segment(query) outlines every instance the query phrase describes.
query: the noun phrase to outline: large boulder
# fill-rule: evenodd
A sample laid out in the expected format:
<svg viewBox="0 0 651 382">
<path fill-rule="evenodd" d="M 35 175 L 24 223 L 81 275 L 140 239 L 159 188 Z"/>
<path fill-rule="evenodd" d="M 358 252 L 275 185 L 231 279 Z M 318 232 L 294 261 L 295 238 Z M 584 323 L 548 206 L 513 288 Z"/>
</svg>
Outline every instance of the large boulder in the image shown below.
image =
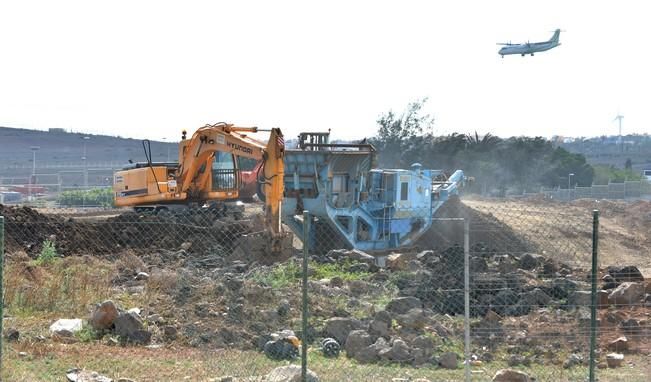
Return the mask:
<svg viewBox="0 0 651 382">
<path fill-rule="evenodd" d="M 396 316 L 396 320 L 399 325 L 405 328 L 412 329 L 421 329 L 425 327 L 430 321 L 428 312 L 423 309 L 419 308 L 415 308 L 408 311 L 407 313 Z"/>
<path fill-rule="evenodd" d="M 144 329 L 144 326 L 142 320 L 138 314 L 132 311 L 127 312 L 121 312 L 115 320 L 114 322 L 116 334 L 125 340 L 141 344 L 146 344 L 150 342 L 151 338 L 151 333 Z"/>
<path fill-rule="evenodd" d="M 422 335 L 413 339 L 411 343 L 413 360 L 413 365 L 422 365 L 430 362 L 433 354 L 435 345 L 433 339 L 428 336 Z"/>
<path fill-rule="evenodd" d="M 498 291 L 494 297 L 491 302 L 491 306 L 494 311 L 499 314 L 505 314 L 507 310 L 510 306 L 516 305 L 519 300 L 518 294 L 513 291 L 509 289 Z"/>
<path fill-rule="evenodd" d="M 521 371 L 512 369 L 504 369 L 497 371 L 491 382 L 530 382 L 533 380 L 527 374 Z"/>
<path fill-rule="evenodd" d="M 410 296 L 406 297 L 401 297 L 395 298 L 388 303 L 386 307 L 386 311 L 396 314 L 405 314 L 410 310 L 416 308 L 422 308 L 422 304 L 421 300 L 415 297 Z"/>
<path fill-rule="evenodd" d="M 93 329 L 98 330 L 109 330 L 113 328 L 114 322 L 117 317 L 118 317 L 119 313 L 118 309 L 114 302 L 110 300 L 106 300 L 97 306 L 91 314 L 89 319 L 89 323 Z"/>
<path fill-rule="evenodd" d="M 380 351 L 378 354 L 380 358 L 386 360 L 396 362 L 405 362 L 411 360 L 411 350 L 404 340 L 399 338 L 395 338 L 390 348 L 386 348 Z"/>
<path fill-rule="evenodd" d="M 325 321 L 324 333 L 326 337 L 330 337 L 334 338 L 337 342 L 341 344 L 345 344 L 349 334 L 352 330 L 361 329 L 363 328 L 362 322 L 354 318 L 340 317 L 335 317 L 329 319 Z"/>
<path fill-rule="evenodd" d="M 355 353 L 355 360 L 360 363 L 364 364 L 367 363 L 371 363 L 375 362 L 379 360 L 379 353 L 384 350 L 390 349 L 390 347 L 384 338 L 380 337 L 375 341 L 375 343 Z"/>
<path fill-rule="evenodd" d="M 270 382 L 302 382 L 302 370 L 300 366 L 296 365 L 289 365 L 287 366 L 277 367 L 270 372 L 266 377 L 265 381 Z M 308 369 L 306 376 L 306 382 L 319 382 L 318 376 L 312 371 Z"/>
<path fill-rule="evenodd" d="M 633 266 L 611 266 L 607 268 L 607 273 L 614 278 L 616 282 L 644 282 L 644 277 L 637 267 Z"/>
<path fill-rule="evenodd" d="M 348 335 L 345 345 L 346 355 L 351 358 L 355 358 L 357 353 L 363 350 L 367 347 L 371 345 L 373 342 L 371 335 L 364 330 L 352 330 Z"/>
<path fill-rule="evenodd" d="M 549 305 L 551 301 L 551 297 L 539 288 L 535 288 L 528 292 L 523 293 L 520 300 L 520 304 L 523 305 L 532 307 L 545 306 Z"/>
<path fill-rule="evenodd" d="M 624 360 L 624 355 L 620 353 L 611 353 L 606 355 L 607 366 L 610 368 L 616 368 L 621 366 Z"/>
<path fill-rule="evenodd" d="M 535 254 L 530 254 L 526 253 L 519 257 L 519 268 L 526 270 L 532 270 L 539 266 L 539 265 L 543 263 L 543 256 Z"/>
<path fill-rule="evenodd" d="M 411 260 L 415 260 L 418 256 L 414 253 L 405 254 L 399 253 L 393 253 L 387 256 L 386 262 L 387 268 L 388 268 L 394 271 L 402 270 L 406 270 L 408 268 L 408 264 Z"/>
<path fill-rule="evenodd" d="M 383 337 L 388 338 L 390 335 L 391 323 L 376 319 L 374 319 L 369 323 L 368 332 L 375 337 Z"/>
<path fill-rule="evenodd" d="M 442 354 L 439 358 L 439 366 L 446 369 L 457 369 L 458 365 L 458 357 L 456 353 L 451 352 L 447 352 Z"/>
<path fill-rule="evenodd" d="M 615 305 L 634 305 L 642 302 L 645 294 L 644 284 L 635 282 L 622 282 L 616 289 L 612 291 L 608 297 L 609 303 Z"/>
<path fill-rule="evenodd" d="M 592 296 L 591 291 L 581 291 L 577 290 L 572 292 L 568 295 L 567 301 L 569 306 L 578 307 L 590 307 L 592 303 Z"/>
</svg>

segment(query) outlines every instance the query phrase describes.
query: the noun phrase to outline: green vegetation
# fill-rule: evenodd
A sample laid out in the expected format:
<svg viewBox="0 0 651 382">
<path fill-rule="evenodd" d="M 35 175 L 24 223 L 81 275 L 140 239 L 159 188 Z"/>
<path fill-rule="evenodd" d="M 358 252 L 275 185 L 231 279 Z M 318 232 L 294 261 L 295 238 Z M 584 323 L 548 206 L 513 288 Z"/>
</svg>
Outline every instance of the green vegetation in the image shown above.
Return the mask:
<svg viewBox="0 0 651 382">
<path fill-rule="evenodd" d="M 301 263 L 291 261 L 284 263 L 279 263 L 269 268 L 259 270 L 252 274 L 252 279 L 260 284 L 276 288 L 283 288 L 288 287 L 300 282 L 301 278 L 302 268 Z M 333 264 L 322 264 L 311 262 L 309 264 L 309 280 L 317 280 L 338 277 L 345 281 L 360 280 L 367 278 L 369 274 L 365 272 L 350 272 L 346 269 L 353 263 Z"/>
<path fill-rule="evenodd" d="M 97 189 L 85 190 L 79 190 L 65 191 L 59 194 L 57 201 L 60 205 L 69 207 L 80 206 L 89 206 L 112 207 L 114 206 L 114 198 L 112 188 L 95 188 Z"/>
<path fill-rule="evenodd" d="M 43 241 L 43 245 L 38 257 L 35 261 L 37 265 L 43 265 L 51 263 L 55 260 L 58 256 L 54 242 L 48 240 Z"/>
<path fill-rule="evenodd" d="M 542 137 L 513 137 L 505 139 L 488 134 L 481 136 L 477 134 L 461 134 L 455 133 L 444 136 L 434 136 L 433 131 L 433 119 L 428 115 L 422 115 L 422 109 L 426 98 L 409 104 L 405 112 L 397 116 L 392 110 L 378 118 L 378 135 L 370 140 L 379 149 L 379 167 L 396 167 L 407 168 L 417 162 L 428 168 L 451 170 L 463 169 L 466 174 L 475 178 L 474 191 L 504 194 L 508 189 L 517 192 L 536 190 L 542 187 L 567 187 L 569 173 L 575 174 L 571 177 L 571 185 L 588 186 L 592 184 L 594 177 L 594 169 L 586 161 L 584 155 L 571 153 Z"/>
<path fill-rule="evenodd" d="M 594 184 L 599 184 L 601 185 L 611 183 L 621 183 L 627 181 L 638 181 L 642 179 L 641 173 L 634 172 L 631 168 L 625 169 L 619 169 L 613 166 L 597 165 L 593 167 L 595 172 L 594 180 Z"/>
</svg>

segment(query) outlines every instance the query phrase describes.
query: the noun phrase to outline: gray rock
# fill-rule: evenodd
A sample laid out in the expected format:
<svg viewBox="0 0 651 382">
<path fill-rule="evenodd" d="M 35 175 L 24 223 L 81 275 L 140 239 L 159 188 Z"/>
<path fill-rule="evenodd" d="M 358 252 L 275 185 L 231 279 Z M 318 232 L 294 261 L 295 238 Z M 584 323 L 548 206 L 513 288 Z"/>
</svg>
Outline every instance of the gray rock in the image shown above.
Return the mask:
<svg viewBox="0 0 651 382">
<path fill-rule="evenodd" d="M 130 339 L 134 336 L 139 338 L 141 335 L 136 333 L 140 331 L 144 330 L 144 326 L 140 316 L 132 312 L 122 312 L 117 317 L 114 322 L 115 328 L 115 332 L 117 335 L 126 339 Z"/>
<path fill-rule="evenodd" d="M 361 280 L 350 280 L 352 281 L 348 281 L 348 288 L 351 293 L 352 294 L 356 296 L 365 295 L 363 294 L 368 294 L 370 290 L 374 287 L 371 283 Z"/>
<path fill-rule="evenodd" d="M 396 314 L 405 314 L 410 310 L 416 308 L 422 308 L 422 304 L 421 300 L 415 297 L 410 296 L 406 297 L 399 297 L 392 300 L 387 304 L 386 309 L 389 312 Z"/>
<path fill-rule="evenodd" d="M 376 337 L 383 337 L 388 338 L 390 335 L 391 324 L 377 319 L 373 319 L 369 324 L 368 333 Z"/>
<path fill-rule="evenodd" d="M 379 357 L 386 360 L 396 362 L 405 362 L 411 360 L 411 350 L 407 344 L 401 338 L 395 338 L 390 348 L 386 348 L 382 350 L 378 353 Z"/>
<path fill-rule="evenodd" d="M 9 328 L 5 331 L 4 336 L 4 338 L 9 342 L 15 342 L 19 341 L 20 333 L 17 329 L 13 328 Z"/>
<path fill-rule="evenodd" d="M 163 334 L 167 339 L 172 340 L 176 339 L 178 332 L 178 331 L 175 327 L 171 325 L 167 325 L 162 328 L 163 330 Z"/>
<path fill-rule="evenodd" d="M 629 305 L 633 305 L 641 303 L 642 299 L 644 298 L 645 292 L 644 283 L 628 282 L 624 282 L 614 289 L 607 298 L 610 304 L 622 306 Z"/>
<path fill-rule="evenodd" d="M 491 382 L 530 382 L 532 381 L 531 377 L 522 371 L 510 369 L 504 369 L 497 371 Z"/>
<path fill-rule="evenodd" d="M 78 369 L 71 369 L 66 372 L 66 377 L 69 382 L 113 382 L 113 379 L 107 377 L 99 374 L 96 372 L 87 371 Z"/>
<path fill-rule="evenodd" d="M 435 348 L 435 344 L 433 339 L 429 336 L 423 335 L 421 335 L 416 337 L 412 340 L 411 345 L 413 348 L 417 348 L 422 349 L 431 354 Z"/>
<path fill-rule="evenodd" d="M 542 262 L 542 256 L 535 254 L 525 254 L 520 257 L 519 262 L 519 268 L 526 270 L 532 270 L 539 266 Z"/>
<path fill-rule="evenodd" d="M 382 351 L 390 348 L 385 339 L 381 337 L 376 340 L 375 343 L 356 353 L 355 358 L 356 361 L 362 364 L 366 364 L 375 362 L 379 360 L 379 353 Z"/>
<path fill-rule="evenodd" d="M 355 358 L 358 352 L 363 351 L 373 343 L 372 337 L 364 330 L 354 330 L 349 333 L 346 341 L 345 346 L 346 355 L 351 358 Z"/>
<path fill-rule="evenodd" d="M 526 365 L 530 364 L 530 361 L 524 356 L 517 354 L 513 354 L 509 356 L 508 363 L 507 361 L 508 365 L 512 367 L 522 365 Z"/>
<path fill-rule="evenodd" d="M 369 264 L 361 262 L 353 264 L 352 265 L 348 267 L 348 272 L 355 273 L 366 273 L 370 272 L 371 268 Z"/>
<path fill-rule="evenodd" d="M 569 305 L 575 307 L 591 307 L 591 291 L 574 291 L 569 294 L 567 300 Z"/>
<path fill-rule="evenodd" d="M 516 293 L 509 289 L 498 291 L 494 297 L 491 302 L 491 308 L 497 313 L 501 315 L 505 314 L 508 308 L 509 307 L 515 305 L 519 301 L 519 297 Z"/>
<path fill-rule="evenodd" d="M 624 351 L 628 350 L 628 341 L 627 337 L 623 336 L 609 342 L 607 347 L 609 350 L 620 351 Z"/>
<path fill-rule="evenodd" d="M 583 356 L 582 356 L 578 354 L 570 354 L 563 364 L 563 368 L 570 368 L 582 364 L 584 360 Z"/>
<path fill-rule="evenodd" d="M 407 313 L 399 315 L 395 318 L 398 324 L 405 328 L 414 329 L 421 329 L 427 325 L 430 321 L 429 318 L 429 314 L 424 310 L 420 308 L 415 308 L 408 311 Z"/>
<path fill-rule="evenodd" d="M 619 325 L 621 329 L 624 333 L 633 335 L 640 334 L 642 330 L 642 326 L 640 324 L 637 320 L 633 318 L 629 318 L 621 322 Z"/>
<path fill-rule="evenodd" d="M 335 317 L 330 319 L 326 320 L 325 325 L 324 332 L 326 336 L 334 338 L 337 342 L 341 344 L 345 344 L 349 333 L 353 330 L 364 328 L 362 324 L 359 320 L 352 318 L 339 317 Z"/>
<path fill-rule="evenodd" d="M 451 352 L 447 352 L 440 355 L 439 360 L 439 366 L 446 369 L 457 369 L 458 365 L 458 357 L 456 353 Z"/>
<path fill-rule="evenodd" d="M 119 314 L 118 309 L 114 302 L 110 300 L 106 300 L 97 306 L 90 316 L 89 323 L 93 329 L 98 330 L 108 330 L 113 328 L 114 322 L 118 315 Z"/>
<path fill-rule="evenodd" d="M 151 341 L 152 333 L 146 330 L 138 330 L 134 332 L 128 337 L 128 338 L 130 342 L 137 344 L 145 345 L 150 343 Z"/>
<path fill-rule="evenodd" d="M 149 278 L 150 277 L 148 273 L 144 272 L 140 272 L 135 276 L 135 280 L 140 281 L 147 281 Z"/>
<path fill-rule="evenodd" d="M 390 325 L 391 325 L 392 321 L 392 317 L 390 313 L 385 310 L 384 310 L 377 312 L 374 317 L 375 320 L 384 322 Z"/>
<path fill-rule="evenodd" d="M 624 355 L 619 353 L 611 353 L 606 355 L 606 361 L 609 368 L 613 368 L 620 367 L 622 364 L 624 360 Z"/>
<path fill-rule="evenodd" d="M 471 272 L 487 272 L 488 270 L 488 265 L 485 259 L 481 257 L 477 256 L 474 256 L 469 259 L 469 268 Z"/>
<path fill-rule="evenodd" d="M 281 317 L 286 317 L 289 313 L 291 309 L 291 305 L 288 299 L 282 299 L 279 303 L 279 304 L 276 310 L 277 314 Z"/>
<path fill-rule="evenodd" d="M 551 301 L 551 297 L 539 288 L 536 288 L 528 292 L 523 293 L 520 302 L 520 304 L 532 307 L 547 306 Z"/>
<path fill-rule="evenodd" d="M 574 281 L 566 278 L 557 278 L 553 279 L 551 284 L 552 290 L 552 295 L 558 298 L 567 298 L 570 293 L 578 289 L 578 284 Z"/>
<path fill-rule="evenodd" d="M 72 334 L 83 329 L 83 323 L 81 319 L 59 319 L 50 326 L 50 332 L 64 337 L 68 337 Z"/>
<path fill-rule="evenodd" d="M 148 316 L 147 316 L 146 320 L 150 323 L 159 324 L 164 322 L 164 320 L 162 316 L 158 314 L 152 314 Z"/>
<path fill-rule="evenodd" d="M 644 282 L 644 277 L 637 267 L 633 266 L 611 266 L 607 268 L 608 274 L 614 278 L 618 282 Z"/>
<path fill-rule="evenodd" d="M 266 382 L 302 382 L 301 373 L 301 367 L 297 365 L 289 365 L 287 366 L 277 367 L 270 372 L 266 377 Z M 308 369 L 306 377 L 306 382 L 319 382 L 318 376 L 312 371 Z"/>
</svg>

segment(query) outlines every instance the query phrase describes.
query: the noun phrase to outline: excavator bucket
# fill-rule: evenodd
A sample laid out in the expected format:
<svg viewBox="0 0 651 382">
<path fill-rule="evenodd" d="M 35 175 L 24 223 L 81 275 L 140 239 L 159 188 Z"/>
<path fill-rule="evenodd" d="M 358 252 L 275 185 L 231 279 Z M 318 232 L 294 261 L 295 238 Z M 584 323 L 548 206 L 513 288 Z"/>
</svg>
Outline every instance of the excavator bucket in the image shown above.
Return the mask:
<svg viewBox="0 0 651 382">
<path fill-rule="evenodd" d="M 264 229 L 264 221 L 262 215 L 257 215 L 251 222 L 253 232 L 241 236 L 236 243 L 233 251 L 231 260 L 237 260 L 254 261 L 262 264 L 269 265 L 278 262 L 282 262 L 292 257 L 294 253 L 293 242 L 293 234 L 287 231 L 274 234 Z"/>
<path fill-rule="evenodd" d="M 263 156 L 263 163 L 258 181 L 262 187 L 258 188 L 263 192 L 259 198 L 265 202 L 264 214 L 254 224 L 254 233 L 242 237 L 235 255 L 252 258 L 261 263 L 268 264 L 286 260 L 292 256 L 293 248 L 293 237 L 288 231 L 283 229 L 281 221 L 281 212 L 284 193 L 284 159 L 285 151 L 283 135 L 279 128 L 271 129 L 271 134 Z"/>
</svg>

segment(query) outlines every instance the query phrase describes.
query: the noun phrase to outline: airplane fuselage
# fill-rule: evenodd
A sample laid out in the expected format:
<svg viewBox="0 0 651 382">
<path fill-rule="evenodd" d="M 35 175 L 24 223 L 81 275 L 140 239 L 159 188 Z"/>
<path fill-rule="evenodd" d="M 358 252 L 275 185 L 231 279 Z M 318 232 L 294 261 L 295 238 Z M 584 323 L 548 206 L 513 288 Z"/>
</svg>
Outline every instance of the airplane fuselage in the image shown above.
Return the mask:
<svg viewBox="0 0 651 382">
<path fill-rule="evenodd" d="M 550 40 L 542 42 L 515 44 L 505 43 L 507 44 L 498 44 L 501 45 L 506 45 L 497 52 L 503 57 L 507 55 L 519 54 L 523 56 L 529 54 L 534 55 L 534 53 L 546 51 L 561 45 L 559 41 L 560 29 L 556 29 L 553 35 Z"/>
<path fill-rule="evenodd" d="M 503 56 L 506 55 L 519 54 L 523 55 L 546 51 L 561 45 L 560 43 L 552 42 L 543 42 L 539 43 L 532 43 L 518 44 L 508 45 L 501 48 L 498 53 Z"/>
</svg>

